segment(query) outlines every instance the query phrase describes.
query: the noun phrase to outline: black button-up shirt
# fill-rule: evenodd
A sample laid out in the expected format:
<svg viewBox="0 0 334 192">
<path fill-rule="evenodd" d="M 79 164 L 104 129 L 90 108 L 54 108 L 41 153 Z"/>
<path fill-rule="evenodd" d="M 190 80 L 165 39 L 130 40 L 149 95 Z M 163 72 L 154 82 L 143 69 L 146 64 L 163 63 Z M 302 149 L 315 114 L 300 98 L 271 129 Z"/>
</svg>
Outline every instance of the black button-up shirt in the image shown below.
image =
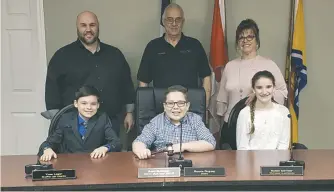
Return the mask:
<svg viewBox="0 0 334 192">
<path fill-rule="evenodd" d="M 100 102 L 100 109 L 105 112 L 111 117 L 117 115 L 125 104 L 134 104 L 135 95 L 134 86 L 131 78 L 131 74 L 129 66 L 123 54 L 118 48 L 99 42 L 99 46 L 96 52 L 93 53 L 86 49 L 79 39 L 74 42 L 59 49 L 54 55 L 50 61 L 48 68 L 45 89 L 45 95 L 46 107 L 48 110 L 53 109 L 60 109 L 69 104 L 73 103 L 75 97 L 75 93 L 83 84 L 95 86 L 99 90 L 101 95 Z"/>
<path fill-rule="evenodd" d="M 199 82 L 200 79 L 211 75 L 211 71 L 205 51 L 200 42 L 196 39 L 182 34 L 181 38 L 176 46 L 174 47 L 166 41 L 164 36 L 155 39 L 149 42 L 145 49 L 137 75 L 138 80 L 145 83 L 153 82 L 154 87 L 165 88 L 174 85 L 181 85 L 190 88 L 197 88 L 202 86 Z"/>
</svg>

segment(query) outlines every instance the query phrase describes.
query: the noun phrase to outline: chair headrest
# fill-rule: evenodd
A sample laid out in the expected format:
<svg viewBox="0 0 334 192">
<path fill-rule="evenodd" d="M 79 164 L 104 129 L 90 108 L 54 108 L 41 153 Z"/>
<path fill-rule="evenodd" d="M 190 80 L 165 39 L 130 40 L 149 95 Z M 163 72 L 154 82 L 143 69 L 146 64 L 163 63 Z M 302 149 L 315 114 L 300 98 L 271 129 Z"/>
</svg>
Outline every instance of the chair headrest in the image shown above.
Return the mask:
<svg viewBox="0 0 334 192">
<path fill-rule="evenodd" d="M 49 134 L 50 136 L 53 132 L 53 131 L 57 125 L 59 120 L 62 115 L 74 109 L 75 109 L 75 108 L 74 104 L 71 104 L 66 106 L 60 110 L 52 117 L 51 122 L 49 128 Z"/>
<path fill-rule="evenodd" d="M 232 124 L 233 124 L 233 127 L 235 123 L 236 124 L 238 116 L 241 110 L 245 107 L 246 107 L 245 101 L 249 98 L 247 97 L 241 100 L 236 104 L 235 105 L 232 109 L 229 115 L 229 120 L 228 118 L 229 125 Z"/>
</svg>

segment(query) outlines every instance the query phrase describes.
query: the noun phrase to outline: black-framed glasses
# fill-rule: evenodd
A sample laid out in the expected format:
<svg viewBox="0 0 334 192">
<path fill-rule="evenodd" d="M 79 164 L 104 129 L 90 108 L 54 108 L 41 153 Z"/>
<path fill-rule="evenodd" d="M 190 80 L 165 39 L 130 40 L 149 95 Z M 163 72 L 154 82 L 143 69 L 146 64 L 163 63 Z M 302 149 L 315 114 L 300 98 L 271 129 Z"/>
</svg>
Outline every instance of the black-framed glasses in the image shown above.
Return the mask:
<svg viewBox="0 0 334 192">
<path fill-rule="evenodd" d="M 239 41 L 243 41 L 247 40 L 248 41 L 252 41 L 255 37 L 255 35 L 250 35 L 243 37 L 244 36 L 239 37 L 238 41 L 241 42 Z"/>
<path fill-rule="evenodd" d="M 179 107 L 184 107 L 186 105 L 187 101 L 181 101 L 173 102 L 169 101 L 164 103 L 167 107 L 172 108 L 176 105 L 175 104 Z"/>
<path fill-rule="evenodd" d="M 173 24 L 175 22 L 178 26 L 183 20 L 183 18 L 182 17 L 178 17 L 174 19 L 173 17 L 169 17 L 165 19 L 166 23 L 169 24 Z"/>
</svg>

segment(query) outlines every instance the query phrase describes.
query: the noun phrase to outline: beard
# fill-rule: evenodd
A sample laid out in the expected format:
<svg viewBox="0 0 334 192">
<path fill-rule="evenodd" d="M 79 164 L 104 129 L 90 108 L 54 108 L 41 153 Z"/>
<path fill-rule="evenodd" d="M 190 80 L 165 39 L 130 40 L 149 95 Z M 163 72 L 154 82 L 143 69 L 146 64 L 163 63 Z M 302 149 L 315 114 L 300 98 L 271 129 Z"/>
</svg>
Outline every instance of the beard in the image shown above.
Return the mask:
<svg viewBox="0 0 334 192">
<path fill-rule="evenodd" d="M 87 45 L 90 45 L 96 42 L 99 36 L 99 30 L 95 31 L 97 32 L 95 33 L 91 31 L 92 32 L 80 33 L 77 29 L 77 35 L 80 41 Z M 89 40 L 85 39 L 85 35 L 88 33 L 90 33 L 93 37 L 93 38 Z"/>
</svg>

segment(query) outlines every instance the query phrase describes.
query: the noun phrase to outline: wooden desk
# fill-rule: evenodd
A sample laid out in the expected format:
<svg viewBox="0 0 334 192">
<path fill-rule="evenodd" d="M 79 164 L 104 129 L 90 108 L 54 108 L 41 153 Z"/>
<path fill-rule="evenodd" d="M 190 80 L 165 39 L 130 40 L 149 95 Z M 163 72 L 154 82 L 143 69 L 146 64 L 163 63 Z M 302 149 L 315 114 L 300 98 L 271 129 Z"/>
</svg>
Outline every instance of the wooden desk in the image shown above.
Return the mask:
<svg viewBox="0 0 334 192">
<path fill-rule="evenodd" d="M 292 190 L 301 190 L 322 189 L 320 190 L 330 189 L 334 190 L 334 150 L 295 150 L 294 155 L 295 159 L 305 161 L 306 167 L 304 172 L 304 176 L 260 176 L 260 166 L 277 166 L 281 160 L 289 160 L 289 151 L 218 151 L 208 152 L 204 154 L 193 154 L 195 153 L 184 154 L 185 159 L 191 159 L 193 162 L 193 167 L 203 167 L 224 166 L 226 173 L 226 177 L 191 177 L 169 178 L 165 178 L 165 188 L 171 187 L 173 190 L 186 188 L 193 190 L 251 190 L 264 190 L 275 190 L 280 191 L 285 189 Z"/>
<path fill-rule="evenodd" d="M 188 153 L 184 154 L 185 158 L 193 161 L 194 167 L 202 167 L 223 166 L 226 170 L 226 177 L 192 177 L 170 178 L 137 179 L 138 167 L 166 167 L 167 163 L 165 154 L 158 154 L 155 158 L 148 160 L 138 160 L 134 158 L 132 152 L 110 153 L 103 159 L 91 159 L 88 154 L 64 154 L 58 155 L 58 159 L 54 159 L 51 161 L 56 169 L 76 169 L 78 179 L 72 180 L 42 181 L 36 181 L 32 182 L 31 179 L 25 179 L 24 168 L 25 164 L 31 164 L 36 162 L 36 156 L 1 156 L 1 190 L 8 190 L 109 190 L 113 189 L 120 190 L 185 190 L 189 189 L 194 190 L 233 190 L 237 189 L 244 190 L 283 190 L 297 190 L 301 189 L 306 190 L 317 189 L 321 190 L 334 189 L 334 150 L 298 150 L 294 153 L 296 159 L 305 161 L 306 167 L 304 176 L 260 176 L 260 166 L 278 165 L 279 161 L 289 159 L 289 151 L 217 151 L 202 153 Z"/>
<path fill-rule="evenodd" d="M 37 162 L 37 156 L 1 156 L 1 186 L 2 190 L 28 190 L 32 189 L 37 190 L 69 190 L 73 189 L 78 190 L 98 190 L 113 188 L 131 188 L 138 187 L 151 188 L 162 187 L 165 178 L 141 179 L 137 178 L 139 167 L 145 167 L 149 168 L 154 167 L 165 167 L 166 163 L 166 158 L 164 154 L 159 154 L 153 159 L 143 161 L 135 158 L 132 152 L 121 152 L 117 153 L 109 153 L 104 159 L 91 159 L 88 154 L 58 154 L 58 158 L 50 161 L 55 169 L 75 169 L 76 171 L 77 179 L 69 180 L 37 181 L 32 181 L 31 178 L 25 178 L 24 166 L 28 164 L 33 164 Z"/>
</svg>

